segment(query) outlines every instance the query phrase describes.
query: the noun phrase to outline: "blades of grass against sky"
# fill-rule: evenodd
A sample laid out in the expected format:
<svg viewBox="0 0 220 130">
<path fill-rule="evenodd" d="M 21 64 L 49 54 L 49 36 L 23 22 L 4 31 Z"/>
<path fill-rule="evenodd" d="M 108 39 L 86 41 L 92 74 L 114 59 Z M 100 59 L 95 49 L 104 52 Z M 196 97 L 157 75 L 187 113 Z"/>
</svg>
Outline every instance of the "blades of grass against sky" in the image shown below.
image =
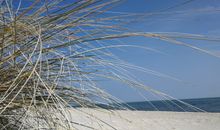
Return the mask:
<svg viewBox="0 0 220 130">
<path fill-rule="evenodd" d="M 30 107 L 38 105 L 33 102 L 39 102 L 42 106 L 47 107 L 51 106 L 63 113 L 63 117 L 67 118 L 63 109 L 69 100 L 83 104 L 83 102 L 87 102 L 88 104 L 82 106 L 86 107 L 86 105 L 98 102 L 96 99 L 88 100 L 87 95 L 80 94 L 85 91 L 89 96 L 95 96 L 111 103 L 117 100 L 111 100 L 110 96 L 99 89 L 97 83 L 95 82 L 90 74 L 94 74 L 82 69 L 84 64 L 89 64 L 92 60 L 93 64 L 102 65 L 104 60 L 101 62 L 89 56 L 94 54 L 101 55 L 100 50 L 111 48 L 117 48 L 121 45 L 110 45 L 106 44 L 101 47 L 92 46 L 85 48 L 84 47 L 96 41 L 136 36 L 142 36 L 164 40 L 175 44 L 182 45 L 210 54 L 208 51 L 180 42 L 173 38 L 171 34 L 167 35 L 154 33 L 135 33 L 111 34 L 100 34 L 107 28 L 115 28 L 115 26 L 98 26 L 101 28 L 97 31 L 91 31 L 89 34 L 93 36 L 85 35 L 76 34 L 73 29 L 78 26 L 97 27 L 94 21 L 92 24 L 90 19 L 93 19 L 94 13 L 103 6 L 109 5 L 103 3 L 92 8 L 88 8 L 94 4 L 92 1 L 87 1 L 80 3 L 67 10 L 61 6 L 60 14 L 40 15 L 44 13 L 48 13 L 48 9 L 44 9 L 39 6 L 42 13 L 36 13 L 38 10 L 35 5 L 21 12 L 17 12 L 19 17 L 15 17 L 16 23 L 16 27 L 12 25 L 14 16 L 11 7 L 7 6 L 9 13 L 5 13 L 4 18 L 7 19 L 3 26 L 6 30 L 2 36 L 6 36 L 7 41 L 3 40 L 4 46 L 0 49 L 4 50 L 3 59 L 1 59 L 2 70 L 6 72 L 9 69 L 16 68 L 13 75 L 18 76 L 11 79 L 11 74 L 2 81 L 5 85 L 10 87 L 2 94 L 4 95 L 0 103 L 6 102 L 6 105 L 0 110 L 3 112 L 12 104 L 22 101 L 22 95 L 26 94 L 25 102 L 18 106 L 21 108 L 24 107 L 29 109 Z M 66 89 L 65 84 L 59 80 L 61 79 L 72 78 L 78 77 L 81 82 L 77 82 L 71 87 L 81 88 L 78 86 L 86 86 L 93 91 L 86 91 L 84 89 L 77 89 L 82 92 L 76 94 L 76 89 L 69 89 L 70 93 L 66 94 L 62 92 L 62 86 Z M 111 75 L 114 80 L 118 79 L 128 85 L 142 88 L 144 85 L 138 83 L 132 80 L 113 72 L 114 75 Z M 190 38 L 202 40 L 209 40 L 213 38 L 205 38 L 198 36 L 183 35 L 182 38 Z M 35 33 L 41 30 L 40 34 L 41 42 L 41 49 L 36 45 L 39 33 Z M 68 30 L 73 38 L 69 39 L 68 36 L 62 36 L 63 30 Z M 147 88 L 146 90 L 151 92 L 164 97 L 164 95 L 152 89 Z M 69 53 L 66 52 L 70 46 L 75 47 L 75 51 L 80 51 L 75 54 L 74 50 Z M 13 51 L 9 50 L 15 46 L 17 50 Z M 46 68 L 50 71 L 45 72 L 41 71 Z M 49 118 L 54 121 L 56 120 L 48 116 L 44 119 Z M 73 68 L 67 71 L 64 67 Z M 73 57 L 68 57 L 70 53 L 73 53 Z M 15 34 L 13 34 L 13 30 L 19 31 Z M 51 80 L 49 80 L 43 75 L 47 75 Z M 108 75 L 101 75 L 104 77 L 108 78 Z M 115 70 L 120 70 L 115 65 Z M 68 127 L 70 126 L 70 121 L 68 120 Z M 53 7 L 48 4 L 47 8 Z M 83 33 L 80 29 L 78 33 Z M 89 61 L 81 62 L 86 59 Z M 37 27 L 39 23 L 41 27 Z M 66 38 L 71 41 L 64 40 Z M 42 57 L 39 60 L 38 56 Z M 15 65 L 12 63 L 16 61 Z M 84 78 L 88 80 L 83 81 Z M 88 21 L 90 23 L 84 23 Z M 71 66 L 69 64 L 71 60 Z M 30 86 L 36 86 L 33 88 Z M 73 94 L 75 96 L 69 96 Z"/>
</svg>

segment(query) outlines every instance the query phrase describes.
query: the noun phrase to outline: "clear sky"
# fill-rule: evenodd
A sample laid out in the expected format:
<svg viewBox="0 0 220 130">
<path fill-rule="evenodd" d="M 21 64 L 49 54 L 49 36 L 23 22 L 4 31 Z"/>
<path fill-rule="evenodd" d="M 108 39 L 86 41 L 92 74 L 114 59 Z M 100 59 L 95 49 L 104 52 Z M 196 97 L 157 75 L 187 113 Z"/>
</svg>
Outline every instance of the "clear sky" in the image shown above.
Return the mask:
<svg viewBox="0 0 220 130">
<path fill-rule="evenodd" d="M 214 57 L 192 49 L 187 47 L 175 45 L 163 41 L 140 37 L 135 38 L 127 38 L 121 40 L 125 43 L 150 47 L 162 52 L 163 54 L 132 48 L 127 48 L 122 51 L 115 52 L 120 58 L 129 62 L 130 63 L 146 68 L 151 69 L 171 76 L 179 79 L 182 81 L 177 81 L 167 78 L 159 77 L 144 73 L 143 72 L 131 71 L 138 79 L 147 85 L 151 86 L 151 87 L 177 98 L 191 98 L 214 97 L 220 96 L 220 58 Z M 111 11 L 116 12 L 143 13 L 147 16 L 142 19 L 128 25 L 132 31 L 151 32 L 175 32 L 199 34 L 219 37 L 220 31 L 220 0 L 127 0 Z M 138 95 L 136 91 L 118 83 L 113 83 L 109 81 L 107 87 L 104 87 L 107 91 L 125 101 L 143 101 L 142 97 Z M 178 39 L 180 40 L 193 45 L 207 50 L 220 56 L 220 42 L 213 42 L 197 40 L 190 40 Z M 151 100 L 156 98 L 151 96 L 146 92 L 141 93 Z M 147 15 L 147 14 L 154 12 L 159 13 L 155 15 Z"/>
<path fill-rule="evenodd" d="M 168 43 L 163 41 L 141 37 L 133 37 L 120 40 L 126 44 L 146 46 L 157 50 L 163 53 L 158 53 L 144 50 L 139 48 L 125 48 L 122 50 L 116 50 L 113 52 L 122 59 L 132 64 L 159 72 L 176 78 L 181 81 L 177 81 L 169 78 L 159 77 L 150 74 L 132 70 L 130 70 L 133 75 L 135 75 L 138 80 L 153 88 L 177 98 L 191 98 L 214 97 L 220 97 L 220 58 L 214 57 L 192 49 L 188 47 L 180 46 Z M 146 16 L 139 19 L 126 25 L 132 32 L 174 32 L 198 34 L 220 37 L 220 0 L 125 0 L 122 2 L 107 13 L 119 14 L 136 13 L 144 14 Z M 104 80 L 100 82 L 103 84 L 103 89 L 107 90 L 109 93 L 125 101 L 140 101 L 145 100 L 137 91 L 119 83 Z M 207 41 L 195 40 L 177 39 L 209 51 L 220 56 L 220 43 Z M 142 92 L 140 93 L 150 100 L 155 100 L 155 97 L 146 92 Z"/>
</svg>

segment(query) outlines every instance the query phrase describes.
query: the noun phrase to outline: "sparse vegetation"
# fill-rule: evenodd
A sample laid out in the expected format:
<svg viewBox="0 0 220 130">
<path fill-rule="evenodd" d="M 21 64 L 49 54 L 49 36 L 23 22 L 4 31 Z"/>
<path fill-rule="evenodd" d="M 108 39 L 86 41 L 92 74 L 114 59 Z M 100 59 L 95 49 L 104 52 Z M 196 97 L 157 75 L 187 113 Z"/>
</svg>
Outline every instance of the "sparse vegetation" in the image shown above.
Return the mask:
<svg viewBox="0 0 220 130">
<path fill-rule="evenodd" d="M 138 16 L 133 14 L 118 15 L 114 16 L 112 15 L 106 16 L 102 14 L 116 5 L 120 0 L 103 1 L 101 0 L 80 0 L 76 1 L 50 0 L 36 0 L 32 1 L 20 0 L 2 0 L 0 8 L 0 124 L 1 130 L 16 129 L 54 129 L 52 128 L 74 129 L 74 125 L 87 125 L 74 123 L 69 120 L 65 108 L 74 105 L 78 105 L 84 107 L 99 107 L 95 105 L 101 100 L 107 103 L 112 103 L 117 104 L 119 101 L 100 89 L 96 81 L 97 77 L 117 80 L 133 87 L 141 88 L 166 98 L 173 98 L 150 88 L 124 75 L 119 75 L 120 67 L 126 66 L 135 68 L 137 66 L 131 66 L 119 60 L 110 52 L 105 50 L 110 48 L 129 47 L 141 47 L 137 45 L 119 44 L 104 42 L 107 40 L 135 36 L 139 36 L 155 38 L 167 41 L 171 43 L 190 47 L 196 50 L 213 55 L 212 53 L 194 46 L 181 42 L 175 39 L 176 37 L 205 40 L 218 40 L 199 35 L 185 34 L 159 33 L 149 33 L 127 32 L 123 31 L 120 19 Z M 155 72 L 150 72 L 156 75 L 162 75 Z M 119 67 L 114 63 L 121 63 Z M 142 67 L 137 69 L 145 71 Z"/>
</svg>

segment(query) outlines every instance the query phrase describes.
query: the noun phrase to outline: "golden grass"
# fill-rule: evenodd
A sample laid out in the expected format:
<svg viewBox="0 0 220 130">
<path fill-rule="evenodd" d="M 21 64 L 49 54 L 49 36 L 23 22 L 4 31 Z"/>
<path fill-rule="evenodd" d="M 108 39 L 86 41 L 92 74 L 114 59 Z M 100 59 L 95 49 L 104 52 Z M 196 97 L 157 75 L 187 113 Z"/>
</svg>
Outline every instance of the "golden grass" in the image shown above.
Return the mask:
<svg viewBox="0 0 220 130">
<path fill-rule="evenodd" d="M 116 21 L 130 16 L 128 14 L 105 17 L 103 13 L 116 5 L 120 1 L 116 0 L 106 2 L 101 0 L 86 0 L 73 2 L 58 0 L 51 0 L 47 2 L 36 0 L 29 5 L 25 5 L 22 0 L 18 1 L 2 0 L 0 8 L 0 124 L 1 130 L 12 129 L 44 129 L 54 129 L 60 127 L 64 129 L 74 129 L 74 125 L 80 125 L 70 121 L 65 110 L 73 104 L 85 107 L 99 107 L 95 105 L 101 100 L 104 102 L 117 104 L 118 100 L 100 89 L 96 81 L 97 77 L 116 80 L 124 83 L 132 87 L 141 88 L 153 93 L 160 95 L 166 99 L 171 97 L 144 85 L 125 75 L 116 72 L 123 70 L 121 68 L 131 67 L 154 74 L 158 76 L 166 76 L 154 71 L 148 70 L 125 63 L 117 59 L 108 51 L 104 51 L 109 48 L 130 47 L 141 47 L 137 45 L 115 44 L 105 43 L 104 40 L 114 39 L 137 36 L 149 37 L 167 41 L 171 43 L 185 46 L 216 56 L 210 52 L 180 41 L 175 39 L 180 37 L 188 39 L 209 40 L 220 41 L 216 38 L 211 38 L 199 35 L 175 33 L 138 33 L 140 32 L 133 33 L 121 31 L 120 24 Z M 110 69 L 102 71 L 107 68 L 114 68 L 114 72 Z M 142 46 L 143 49 L 150 49 Z M 59 116 L 54 113 L 59 113 Z M 131 14 L 132 17 L 136 15 Z"/>
</svg>

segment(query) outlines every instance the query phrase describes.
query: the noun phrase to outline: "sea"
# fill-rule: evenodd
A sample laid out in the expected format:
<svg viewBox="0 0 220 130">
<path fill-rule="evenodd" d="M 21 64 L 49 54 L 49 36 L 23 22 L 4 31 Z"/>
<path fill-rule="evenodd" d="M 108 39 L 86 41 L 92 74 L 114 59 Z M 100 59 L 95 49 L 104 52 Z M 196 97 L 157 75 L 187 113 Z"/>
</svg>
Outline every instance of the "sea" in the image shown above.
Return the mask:
<svg viewBox="0 0 220 130">
<path fill-rule="evenodd" d="M 96 108 L 97 106 L 101 108 L 113 110 L 128 110 L 126 109 L 137 111 L 164 111 L 183 112 L 204 112 L 219 113 L 220 111 L 220 97 L 214 97 L 210 98 L 199 98 L 189 99 L 169 100 L 165 100 L 151 101 L 131 102 L 122 103 L 112 104 L 100 104 L 86 105 L 87 107 L 92 108 Z M 74 104 L 72 104 L 72 107 L 79 108 L 77 107 L 81 107 L 81 106 Z"/>
<path fill-rule="evenodd" d="M 215 97 L 211 98 L 206 98 L 188 99 L 183 99 L 179 101 L 175 100 L 152 101 L 134 102 L 123 103 L 122 106 L 128 106 L 131 110 L 148 111 L 172 111 L 181 112 L 185 111 L 190 112 L 199 112 L 203 111 L 208 112 L 220 112 L 220 97 Z"/>
<path fill-rule="evenodd" d="M 184 112 L 212 112 L 212 113 L 216 112 L 216 113 L 220 112 L 220 97 L 215 97 L 211 98 L 204 98 L 188 99 L 172 100 L 164 100 L 152 101 L 134 102 L 130 102 L 118 104 L 114 104 L 108 105 L 98 104 L 98 106 L 107 109 L 114 109 L 120 110 L 127 109 L 139 111 L 165 111 Z"/>
</svg>

